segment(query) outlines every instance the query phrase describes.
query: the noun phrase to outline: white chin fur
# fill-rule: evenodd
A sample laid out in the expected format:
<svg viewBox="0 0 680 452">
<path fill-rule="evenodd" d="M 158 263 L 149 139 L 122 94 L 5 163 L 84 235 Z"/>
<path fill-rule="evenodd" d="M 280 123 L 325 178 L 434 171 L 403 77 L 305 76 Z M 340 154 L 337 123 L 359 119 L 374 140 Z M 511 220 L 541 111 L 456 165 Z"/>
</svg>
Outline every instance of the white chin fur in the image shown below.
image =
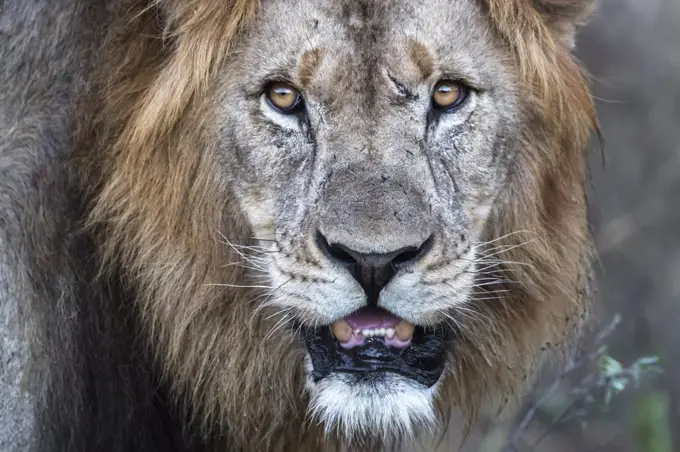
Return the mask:
<svg viewBox="0 0 680 452">
<path fill-rule="evenodd" d="M 314 384 L 308 371 L 307 388 L 310 393 L 310 411 L 314 419 L 324 424 L 327 433 L 335 432 L 349 440 L 367 435 L 379 434 L 386 443 L 403 439 L 412 439 L 423 431 L 433 434 L 437 429 L 437 418 L 433 404 L 437 389 L 437 385 L 428 388 L 412 380 L 393 373 L 386 373 L 379 383 L 369 382 L 354 383 L 352 374 L 334 373 Z"/>
</svg>

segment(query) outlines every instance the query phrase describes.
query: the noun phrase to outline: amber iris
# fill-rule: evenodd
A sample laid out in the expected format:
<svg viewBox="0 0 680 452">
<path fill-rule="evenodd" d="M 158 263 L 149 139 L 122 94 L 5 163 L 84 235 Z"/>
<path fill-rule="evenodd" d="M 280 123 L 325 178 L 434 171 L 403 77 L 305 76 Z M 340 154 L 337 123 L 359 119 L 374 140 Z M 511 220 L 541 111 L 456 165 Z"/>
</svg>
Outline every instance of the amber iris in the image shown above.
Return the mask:
<svg viewBox="0 0 680 452">
<path fill-rule="evenodd" d="M 444 110 L 450 110 L 460 106 L 464 102 L 466 95 L 465 87 L 459 82 L 447 80 L 443 80 L 436 84 L 432 98 L 433 104 L 437 109 Z"/>
<path fill-rule="evenodd" d="M 266 96 L 273 107 L 283 113 L 292 113 L 301 104 L 301 96 L 298 90 L 297 90 L 289 84 L 282 82 L 277 82 L 269 85 L 266 90 Z"/>
</svg>

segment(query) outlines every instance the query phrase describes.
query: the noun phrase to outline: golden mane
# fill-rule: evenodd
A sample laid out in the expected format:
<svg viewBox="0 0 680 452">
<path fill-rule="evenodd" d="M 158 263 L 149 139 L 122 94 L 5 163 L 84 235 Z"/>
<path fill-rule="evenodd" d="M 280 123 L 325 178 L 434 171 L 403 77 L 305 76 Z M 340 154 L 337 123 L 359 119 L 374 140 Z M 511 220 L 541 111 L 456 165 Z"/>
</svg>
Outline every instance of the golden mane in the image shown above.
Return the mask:
<svg viewBox="0 0 680 452">
<path fill-rule="evenodd" d="M 227 190 L 217 178 L 208 117 L 211 83 L 239 32 L 257 17 L 257 0 L 173 0 L 138 2 L 124 0 L 119 19 L 111 28 L 84 116 L 77 156 L 90 199 L 88 225 L 101 252 L 103 276 L 118 275 L 133 294 L 156 359 L 179 401 L 185 404 L 207 436 L 227 425 L 229 436 L 246 450 L 311 449 L 320 447 L 321 436 L 314 426 L 306 426 L 301 350 L 281 337 L 266 337 L 273 321 L 254 314 L 256 293 L 236 287 L 245 277 L 242 266 L 226 264 L 238 260 L 220 240 L 220 233 L 237 243 L 248 243 L 250 233 L 238 210 L 229 202 Z M 597 127 L 593 105 L 581 71 L 540 10 L 521 0 L 484 0 L 492 27 L 512 55 L 521 79 L 526 111 L 534 126 L 524 131 L 522 150 L 513 165 L 506 196 L 499 204 L 487 232 L 503 250 L 498 259 L 529 264 L 507 268 L 507 278 L 518 283 L 488 290 L 509 290 L 506 295 L 474 306 L 482 315 L 466 321 L 458 333 L 450 385 L 442 388 L 443 402 L 461 407 L 471 421 L 491 388 L 502 398 L 516 396 L 531 374 L 543 347 L 565 343 L 587 308 L 586 284 L 590 250 L 585 211 L 586 149 L 591 129 Z"/>
</svg>

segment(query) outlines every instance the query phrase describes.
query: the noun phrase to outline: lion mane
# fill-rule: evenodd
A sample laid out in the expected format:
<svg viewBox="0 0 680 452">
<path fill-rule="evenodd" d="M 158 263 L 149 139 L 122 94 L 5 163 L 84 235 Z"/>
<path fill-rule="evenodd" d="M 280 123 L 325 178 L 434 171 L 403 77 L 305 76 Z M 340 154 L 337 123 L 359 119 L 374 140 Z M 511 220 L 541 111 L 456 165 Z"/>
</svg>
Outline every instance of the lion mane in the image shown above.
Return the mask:
<svg viewBox="0 0 680 452">
<path fill-rule="evenodd" d="M 110 385 L 120 385 L 128 407 L 135 407 L 134 393 L 161 387 L 168 395 L 147 402 L 173 412 L 189 442 L 219 449 L 226 442 L 232 450 L 318 450 L 340 443 L 307 419 L 302 350 L 291 335 L 271 334 L 275 322 L 264 312 L 256 312 L 258 294 L 243 284 L 247 277 L 239 251 L 218 242 L 221 234 L 232 242 L 248 245 L 252 237 L 244 218 L 216 173 L 215 131 L 209 119 L 214 105 L 213 79 L 241 32 L 258 18 L 257 0 L 174 0 L 152 1 L 125 0 L 113 14 L 113 22 L 105 31 L 102 48 L 93 53 L 95 71 L 79 105 L 76 149 L 69 164 L 78 169 L 74 185 L 84 203 L 82 217 L 93 256 L 82 265 L 96 268 L 99 303 L 115 304 L 96 329 L 110 335 L 135 336 L 131 349 L 144 351 L 139 365 L 152 368 L 153 384 L 141 387 L 122 371 Z M 513 282 L 487 288 L 505 294 L 470 306 L 479 313 L 460 323 L 451 373 L 438 398 L 443 419 L 453 406 L 462 411 L 470 426 L 486 402 L 501 406 L 518 398 L 527 387 L 546 348 L 561 351 L 572 342 L 588 312 L 591 251 L 586 212 L 587 148 L 592 131 L 598 127 L 592 100 L 583 75 L 562 37 L 562 28 L 586 18 L 590 2 L 575 0 L 482 0 L 491 28 L 503 42 L 520 77 L 523 106 L 533 126 L 524 129 L 521 150 L 513 163 L 503 201 L 491 215 L 486 234 L 495 239 L 499 260 L 524 264 L 502 269 Z M 88 443 L 100 451 L 112 446 L 100 445 L 97 434 Z M 55 393 L 68 393 L 68 377 L 61 377 L 61 387 Z M 139 428 L 121 414 L 120 422 L 132 431 Z M 99 417 L 114 408 L 98 407 Z"/>
</svg>

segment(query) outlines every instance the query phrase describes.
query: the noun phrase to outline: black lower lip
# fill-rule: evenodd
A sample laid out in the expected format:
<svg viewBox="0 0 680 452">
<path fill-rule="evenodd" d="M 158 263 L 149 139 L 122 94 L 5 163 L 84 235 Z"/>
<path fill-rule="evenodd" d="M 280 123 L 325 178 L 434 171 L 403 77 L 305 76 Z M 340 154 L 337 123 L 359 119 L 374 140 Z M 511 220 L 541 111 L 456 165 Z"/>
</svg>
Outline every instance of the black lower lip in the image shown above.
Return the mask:
<svg viewBox="0 0 680 452">
<path fill-rule="evenodd" d="M 447 346 L 451 339 L 443 328 L 424 329 L 417 326 L 411 343 L 404 349 L 387 346 L 381 338 L 368 338 L 364 345 L 348 349 L 340 347 L 339 342 L 332 335 L 328 326 L 316 328 L 303 328 L 305 340 L 313 366 L 312 377 L 316 383 L 334 373 L 339 372 L 369 375 L 379 372 L 391 372 L 413 380 L 427 387 L 433 386 L 439 379 L 444 369 Z"/>
</svg>

